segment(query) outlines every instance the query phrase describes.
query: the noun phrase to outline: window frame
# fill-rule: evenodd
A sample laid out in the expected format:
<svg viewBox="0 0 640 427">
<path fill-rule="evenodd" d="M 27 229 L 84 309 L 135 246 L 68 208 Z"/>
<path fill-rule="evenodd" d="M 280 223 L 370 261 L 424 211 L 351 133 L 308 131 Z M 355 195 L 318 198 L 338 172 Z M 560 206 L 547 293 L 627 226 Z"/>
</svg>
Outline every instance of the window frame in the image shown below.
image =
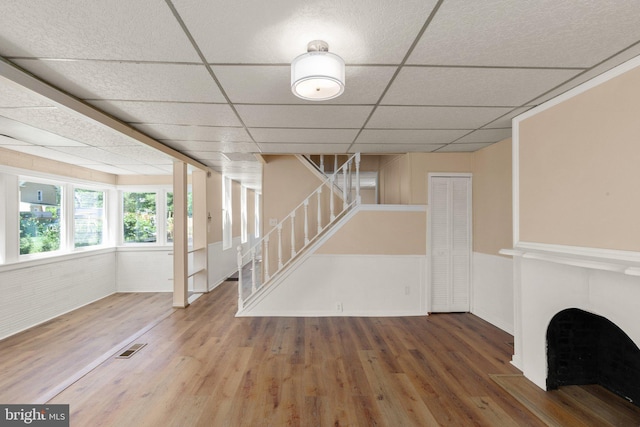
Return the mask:
<svg viewBox="0 0 640 427">
<path fill-rule="evenodd" d="M 117 217 L 118 221 L 117 242 L 117 247 L 137 247 L 141 248 L 146 247 L 160 247 L 173 246 L 173 242 L 168 241 L 167 236 L 167 223 L 168 219 L 167 215 L 168 211 L 167 207 L 167 194 L 173 192 L 171 185 L 137 185 L 133 186 L 127 185 L 122 185 L 118 187 L 118 193 L 117 197 L 118 201 Z M 124 242 L 124 193 L 156 193 L 156 198 L 155 202 L 156 210 L 155 214 L 156 218 L 156 242 Z"/>
<path fill-rule="evenodd" d="M 72 215 L 70 215 L 70 226 L 69 230 L 70 246 L 74 251 L 80 251 L 78 252 L 94 249 L 103 248 L 109 246 L 111 241 L 110 236 L 109 206 L 110 196 L 109 190 L 99 187 L 88 185 L 74 185 L 72 189 L 74 197 L 69 197 L 72 209 Z M 103 205 L 102 209 L 103 213 L 102 224 L 102 240 L 101 244 L 76 247 L 75 234 L 76 219 L 75 204 L 75 190 L 81 190 L 99 192 L 103 192 Z"/>
</svg>

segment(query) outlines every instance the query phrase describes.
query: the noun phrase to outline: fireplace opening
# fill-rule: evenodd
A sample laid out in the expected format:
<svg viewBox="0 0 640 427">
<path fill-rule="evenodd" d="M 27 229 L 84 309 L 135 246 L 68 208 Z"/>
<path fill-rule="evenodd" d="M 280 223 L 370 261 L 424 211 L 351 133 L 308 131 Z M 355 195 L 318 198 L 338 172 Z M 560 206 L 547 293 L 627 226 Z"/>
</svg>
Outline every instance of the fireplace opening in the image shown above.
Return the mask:
<svg viewBox="0 0 640 427">
<path fill-rule="evenodd" d="M 571 385 L 599 384 L 640 407 L 640 350 L 630 338 L 617 326 L 606 318 L 577 309 L 571 308 L 560 312 L 553 317 L 547 331 L 547 359 L 548 365 L 547 390 L 553 390 L 560 386 Z"/>
</svg>

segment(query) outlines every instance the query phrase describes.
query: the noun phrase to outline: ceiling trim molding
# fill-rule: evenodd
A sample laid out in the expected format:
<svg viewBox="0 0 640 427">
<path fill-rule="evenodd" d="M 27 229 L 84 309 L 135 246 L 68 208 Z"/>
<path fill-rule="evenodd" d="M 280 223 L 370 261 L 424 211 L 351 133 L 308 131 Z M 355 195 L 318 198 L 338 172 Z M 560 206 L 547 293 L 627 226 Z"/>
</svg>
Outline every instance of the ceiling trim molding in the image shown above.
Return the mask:
<svg viewBox="0 0 640 427">
<path fill-rule="evenodd" d="M 107 127 L 166 154 L 178 160 L 203 170 L 210 170 L 207 166 L 165 145 L 94 107 L 73 96 L 30 74 L 11 62 L 0 56 L 0 76 L 11 82 L 44 98 L 49 102 L 63 109 Z"/>
</svg>

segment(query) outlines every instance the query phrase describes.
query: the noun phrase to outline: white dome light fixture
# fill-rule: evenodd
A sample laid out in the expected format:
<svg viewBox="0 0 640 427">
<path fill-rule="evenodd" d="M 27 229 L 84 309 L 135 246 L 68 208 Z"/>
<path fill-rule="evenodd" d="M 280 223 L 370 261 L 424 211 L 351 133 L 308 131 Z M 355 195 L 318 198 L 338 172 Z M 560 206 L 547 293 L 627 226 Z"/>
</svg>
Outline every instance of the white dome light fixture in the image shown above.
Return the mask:
<svg viewBox="0 0 640 427">
<path fill-rule="evenodd" d="M 314 101 L 321 101 L 336 98 L 344 92 L 345 84 L 345 65 L 343 59 L 337 55 L 328 52 L 328 44 L 320 40 L 315 40 L 308 43 L 308 52 L 297 57 L 292 61 L 291 68 L 291 87 L 293 94 L 302 99 Z"/>
</svg>

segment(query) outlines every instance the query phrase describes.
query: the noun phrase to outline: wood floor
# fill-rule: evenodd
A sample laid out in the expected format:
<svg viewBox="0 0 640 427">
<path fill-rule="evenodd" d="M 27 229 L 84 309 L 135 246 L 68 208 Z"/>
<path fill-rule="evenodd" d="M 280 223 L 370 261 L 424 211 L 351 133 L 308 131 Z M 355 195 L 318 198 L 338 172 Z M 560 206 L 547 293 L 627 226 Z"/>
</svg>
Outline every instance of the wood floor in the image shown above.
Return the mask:
<svg viewBox="0 0 640 427">
<path fill-rule="evenodd" d="M 543 392 L 521 376 L 509 362 L 512 352 L 512 337 L 471 314 L 441 314 L 424 317 L 388 318 L 235 318 L 238 283 L 228 282 L 195 301 L 189 309 L 172 311 L 158 301 L 142 303 L 140 309 L 159 306 L 157 320 L 121 320 L 117 306 L 99 316 L 117 316 L 121 321 L 97 327 L 95 340 L 117 342 L 122 338 L 108 338 L 121 322 L 145 329 L 130 342 L 148 344 L 130 359 L 98 358 L 106 351 L 76 347 L 71 354 L 51 356 L 47 347 L 24 354 L 33 336 L 54 335 L 61 339 L 77 335 L 73 330 L 28 332 L 0 342 L 0 403 L 16 402 L 27 403 L 35 396 L 59 393 L 48 402 L 70 404 L 72 426 L 447 426 L 522 426 L 569 425 L 593 425 L 640 425 L 640 409 L 594 388 L 584 404 L 579 391 Z M 28 369 L 30 357 L 40 362 L 58 358 L 59 369 L 83 370 L 84 375 L 72 384 L 59 385 L 54 379 L 43 385 L 48 374 Z M 602 413 L 597 418 L 588 416 L 589 406 Z M 596 396 L 604 404 L 592 404 Z M 88 362 L 93 357 L 100 362 Z"/>
</svg>

